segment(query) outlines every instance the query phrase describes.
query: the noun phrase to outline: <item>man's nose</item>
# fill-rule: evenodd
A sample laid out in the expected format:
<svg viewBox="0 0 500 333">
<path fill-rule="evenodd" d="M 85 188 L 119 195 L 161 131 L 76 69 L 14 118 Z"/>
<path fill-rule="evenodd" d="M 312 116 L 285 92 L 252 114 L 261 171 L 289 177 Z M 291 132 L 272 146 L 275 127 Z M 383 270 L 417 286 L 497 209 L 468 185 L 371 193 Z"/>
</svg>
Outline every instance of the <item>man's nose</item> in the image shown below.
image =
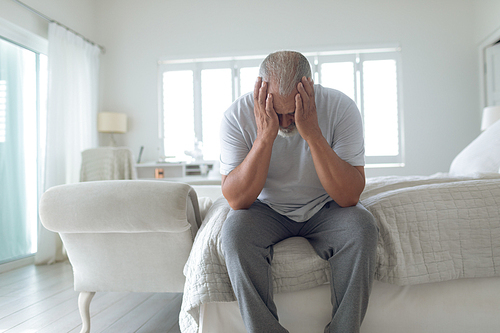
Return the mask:
<svg viewBox="0 0 500 333">
<path fill-rule="evenodd" d="M 294 123 L 294 115 L 288 114 L 283 114 L 281 118 L 281 125 L 283 128 L 287 128 L 292 124 Z"/>
</svg>

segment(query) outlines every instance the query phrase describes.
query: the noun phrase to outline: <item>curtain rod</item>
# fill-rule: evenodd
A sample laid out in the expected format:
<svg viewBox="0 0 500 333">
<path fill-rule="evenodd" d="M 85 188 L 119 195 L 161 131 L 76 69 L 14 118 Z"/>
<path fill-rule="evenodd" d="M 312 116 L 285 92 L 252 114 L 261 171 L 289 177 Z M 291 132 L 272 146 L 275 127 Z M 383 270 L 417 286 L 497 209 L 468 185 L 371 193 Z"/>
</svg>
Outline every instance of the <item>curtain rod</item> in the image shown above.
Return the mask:
<svg viewBox="0 0 500 333">
<path fill-rule="evenodd" d="M 44 19 L 52 23 L 56 23 L 61 26 L 75 34 L 91 44 L 96 46 L 100 48 L 101 52 L 104 54 L 106 51 L 105 47 L 102 46 L 88 39 L 84 36 L 80 34 L 72 29 L 66 26 L 55 20 L 54 20 L 40 12 L 29 6 L 18 0 L 11 0 L 13 1 L 25 8 Z"/>
</svg>

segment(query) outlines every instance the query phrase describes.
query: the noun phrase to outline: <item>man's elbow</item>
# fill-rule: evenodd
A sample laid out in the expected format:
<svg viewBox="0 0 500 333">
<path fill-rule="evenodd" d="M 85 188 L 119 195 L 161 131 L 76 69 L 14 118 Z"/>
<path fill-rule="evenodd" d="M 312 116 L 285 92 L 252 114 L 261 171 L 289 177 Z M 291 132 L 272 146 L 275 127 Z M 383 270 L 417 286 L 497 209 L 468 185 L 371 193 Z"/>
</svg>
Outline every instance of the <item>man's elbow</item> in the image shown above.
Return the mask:
<svg viewBox="0 0 500 333">
<path fill-rule="evenodd" d="M 234 210 L 248 209 L 252 204 L 253 202 L 244 197 L 243 195 L 239 194 L 236 195 L 229 193 L 223 188 L 222 193 L 231 208 Z"/>
<path fill-rule="evenodd" d="M 349 207 L 356 206 L 359 201 L 359 200 L 357 201 L 348 201 L 340 203 L 338 201 L 337 203 L 341 208 L 345 208 Z"/>
<path fill-rule="evenodd" d="M 230 200 L 226 198 L 230 207 L 234 210 L 238 210 L 247 209 L 251 206 L 252 203 L 249 204 L 249 203 L 239 200 Z"/>
<path fill-rule="evenodd" d="M 351 197 L 346 197 L 339 199 L 341 200 L 336 200 L 336 202 L 340 207 L 345 208 L 355 206 L 358 204 L 360 196 L 353 196 Z"/>
</svg>

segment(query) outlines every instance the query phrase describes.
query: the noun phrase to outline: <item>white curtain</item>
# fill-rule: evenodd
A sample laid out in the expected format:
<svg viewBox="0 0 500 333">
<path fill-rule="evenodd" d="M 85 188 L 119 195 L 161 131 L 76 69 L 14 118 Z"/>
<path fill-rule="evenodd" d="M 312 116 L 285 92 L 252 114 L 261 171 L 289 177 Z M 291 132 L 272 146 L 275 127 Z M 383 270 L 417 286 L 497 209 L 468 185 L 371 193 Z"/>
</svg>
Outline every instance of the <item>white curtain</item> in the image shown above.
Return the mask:
<svg viewBox="0 0 500 333">
<path fill-rule="evenodd" d="M 44 191 L 49 188 L 58 185 L 78 182 L 82 151 L 97 146 L 97 107 L 99 60 L 100 49 L 56 23 L 50 23 L 48 38 L 49 43 L 48 58 L 48 81 L 47 135 L 43 187 Z M 38 249 L 35 259 L 35 264 L 49 264 L 64 259 L 61 241 L 58 234 L 48 231 L 39 223 Z"/>
</svg>

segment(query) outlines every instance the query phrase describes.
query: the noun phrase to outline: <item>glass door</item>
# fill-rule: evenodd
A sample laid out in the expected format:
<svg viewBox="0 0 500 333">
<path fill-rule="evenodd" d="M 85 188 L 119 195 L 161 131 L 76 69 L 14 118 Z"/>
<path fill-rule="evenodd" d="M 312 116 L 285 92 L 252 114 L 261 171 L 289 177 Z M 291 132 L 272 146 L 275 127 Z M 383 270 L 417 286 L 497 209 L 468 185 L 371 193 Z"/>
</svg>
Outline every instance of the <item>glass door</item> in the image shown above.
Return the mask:
<svg viewBox="0 0 500 333">
<path fill-rule="evenodd" d="M 0 38 L 0 263 L 11 261 L 15 259 L 25 257 L 36 252 L 37 242 L 38 191 L 39 185 L 38 166 L 40 107 L 45 101 L 41 101 L 39 97 L 41 93 L 46 91 L 46 69 L 47 61 L 45 56 Z"/>
</svg>

